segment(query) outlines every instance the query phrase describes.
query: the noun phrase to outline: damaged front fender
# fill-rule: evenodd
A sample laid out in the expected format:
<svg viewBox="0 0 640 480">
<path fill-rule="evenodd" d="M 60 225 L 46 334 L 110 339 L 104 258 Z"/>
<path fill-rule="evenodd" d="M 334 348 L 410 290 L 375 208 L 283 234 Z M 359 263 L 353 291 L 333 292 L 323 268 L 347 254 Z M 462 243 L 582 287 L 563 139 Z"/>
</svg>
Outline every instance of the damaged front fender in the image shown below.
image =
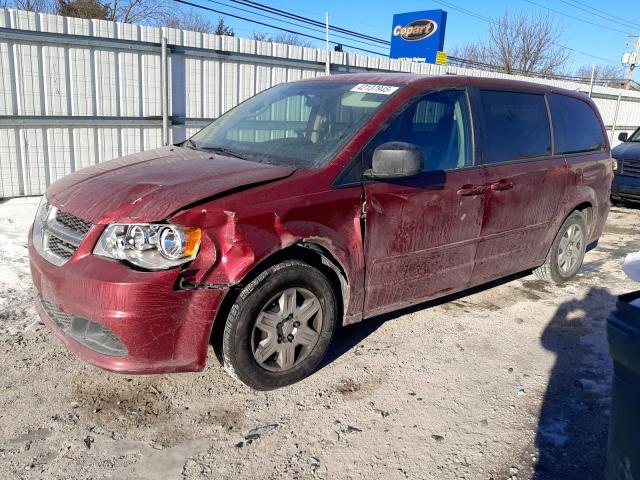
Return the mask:
<svg viewBox="0 0 640 480">
<path fill-rule="evenodd" d="M 230 287 L 240 285 L 253 269 L 258 269 L 274 255 L 293 246 L 305 246 L 317 251 L 329 267 L 336 270 L 341 283 L 345 317 L 348 323 L 360 318 L 363 304 L 364 266 L 363 243 L 361 228 L 361 188 L 355 187 L 311 194 L 300 197 L 263 204 L 257 201 L 244 208 L 232 205 L 234 199 L 224 199 L 199 206 L 177 214 L 170 220 L 180 225 L 197 226 L 203 230 L 201 250 L 197 258 L 183 272 L 182 278 L 185 285 L 200 288 Z"/>
</svg>

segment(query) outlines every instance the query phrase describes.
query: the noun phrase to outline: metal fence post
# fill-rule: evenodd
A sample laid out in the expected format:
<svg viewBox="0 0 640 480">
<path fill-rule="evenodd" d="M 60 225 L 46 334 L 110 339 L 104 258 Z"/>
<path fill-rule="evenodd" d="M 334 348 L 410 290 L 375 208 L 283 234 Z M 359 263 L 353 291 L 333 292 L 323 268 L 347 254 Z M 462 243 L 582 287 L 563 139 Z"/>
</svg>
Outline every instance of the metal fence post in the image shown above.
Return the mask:
<svg viewBox="0 0 640 480">
<path fill-rule="evenodd" d="M 163 32 L 163 35 L 161 41 L 161 88 L 162 110 L 162 144 L 166 146 L 169 144 L 169 116 L 168 107 L 169 103 L 168 94 L 167 55 L 167 39 Z"/>
<path fill-rule="evenodd" d="M 617 118 L 618 116 L 621 99 L 622 92 L 620 89 L 619 92 L 617 99 L 615 112 L 613 121 L 611 134 L 610 137 L 610 143 L 613 143 L 614 138 L 617 125 Z"/>
</svg>

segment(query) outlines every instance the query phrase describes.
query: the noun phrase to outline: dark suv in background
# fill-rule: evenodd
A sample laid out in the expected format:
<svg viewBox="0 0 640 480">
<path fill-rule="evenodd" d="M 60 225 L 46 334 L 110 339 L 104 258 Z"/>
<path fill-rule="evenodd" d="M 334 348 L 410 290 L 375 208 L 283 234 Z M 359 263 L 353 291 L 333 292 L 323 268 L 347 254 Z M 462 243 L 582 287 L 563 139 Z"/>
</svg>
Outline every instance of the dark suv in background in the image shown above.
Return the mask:
<svg viewBox="0 0 640 480">
<path fill-rule="evenodd" d="M 611 197 L 613 203 L 618 204 L 623 204 L 629 202 L 640 203 L 640 128 L 637 128 L 630 136 L 625 132 L 620 133 L 618 137 L 623 143 L 612 150 L 612 155 L 617 161 L 617 168 L 615 171 Z"/>
</svg>

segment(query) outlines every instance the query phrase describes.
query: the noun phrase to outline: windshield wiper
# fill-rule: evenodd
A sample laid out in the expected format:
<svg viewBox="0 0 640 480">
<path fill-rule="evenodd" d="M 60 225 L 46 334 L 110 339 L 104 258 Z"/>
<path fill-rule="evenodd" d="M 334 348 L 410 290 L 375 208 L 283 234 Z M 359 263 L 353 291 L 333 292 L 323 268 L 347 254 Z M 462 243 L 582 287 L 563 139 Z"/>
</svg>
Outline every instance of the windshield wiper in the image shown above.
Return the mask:
<svg viewBox="0 0 640 480">
<path fill-rule="evenodd" d="M 231 149 L 224 147 L 213 147 L 199 146 L 197 149 L 209 152 L 219 153 L 225 155 L 234 157 L 240 159 L 246 160 L 247 158 L 241 154 Z"/>
<path fill-rule="evenodd" d="M 180 144 L 181 147 L 193 149 L 197 150 L 198 149 L 194 141 L 190 139 L 186 139 L 182 144 Z"/>
</svg>

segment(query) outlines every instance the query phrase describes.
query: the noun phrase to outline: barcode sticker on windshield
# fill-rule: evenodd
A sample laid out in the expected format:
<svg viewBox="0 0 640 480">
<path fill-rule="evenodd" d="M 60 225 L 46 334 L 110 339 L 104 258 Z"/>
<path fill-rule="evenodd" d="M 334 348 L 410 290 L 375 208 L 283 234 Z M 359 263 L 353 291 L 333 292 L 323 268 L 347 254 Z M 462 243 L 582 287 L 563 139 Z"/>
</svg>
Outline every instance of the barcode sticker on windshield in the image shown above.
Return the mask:
<svg viewBox="0 0 640 480">
<path fill-rule="evenodd" d="M 399 87 L 393 86 L 373 84 L 358 84 L 351 89 L 352 92 L 370 93 L 386 95 L 390 95 L 399 89 Z"/>
</svg>

